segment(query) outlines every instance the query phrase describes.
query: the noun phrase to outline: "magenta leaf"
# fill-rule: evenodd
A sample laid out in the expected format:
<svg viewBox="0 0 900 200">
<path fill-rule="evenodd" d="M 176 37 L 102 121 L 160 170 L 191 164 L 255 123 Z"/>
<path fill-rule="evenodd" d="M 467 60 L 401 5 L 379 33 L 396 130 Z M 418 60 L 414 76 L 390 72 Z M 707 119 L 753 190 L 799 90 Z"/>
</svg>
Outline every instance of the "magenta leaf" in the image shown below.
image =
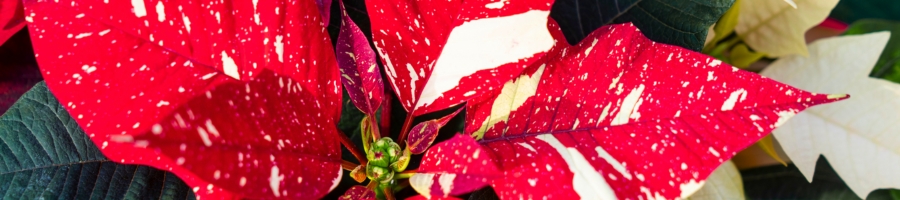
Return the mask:
<svg viewBox="0 0 900 200">
<path fill-rule="evenodd" d="M 475 140 L 468 136 L 464 135 L 456 135 L 456 136 L 431 148 L 423 159 L 422 164 L 415 175 L 410 178 L 410 185 L 422 195 L 428 197 L 447 197 L 451 195 L 457 195 L 471 192 L 489 184 L 491 180 L 501 177 L 503 173 L 498 168 L 495 163 L 495 159 L 490 155 L 490 151 L 479 145 Z"/>
<path fill-rule="evenodd" d="M 555 23 L 550 23 L 551 32 L 559 41 L 543 60 L 528 67 L 522 75 L 506 84 L 492 96 L 468 103 L 466 133 L 480 139 L 478 143 L 500 168 L 502 177 L 488 181 L 502 199 L 521 197 L 559 199 L 666 199 L 685 198 L 701 187 L 705 179 L 715 168 L 738 152 L 767 134 L 795 114 L 810 106 L 844 99 L 846 95 L 827 95 L 810 93 L 749 72 L 742 71 L 702 54 L 678 47 L 653 42 L 645 37 L 631 24 L 612 25 L 598 29 L 577 46 L 568 46 Z M 420 172 L 439 171 L 445 174 L 464 174 L 473 172 L 448 161 L 435 162 L 436 159 L 463 161 L 472 154 L 460 154 L 455 158 L 441 158 L 455 155 L 435 153 L 440 148 L 433 148 L 425 157 Z M 445 191 L 456 191 L 458 178 L 446 178 L 439 187 Z"/>
<path fill-rule="evenodd" d="M 341 108 L 339 74 L 327 34 L 313 1 L 184 1 L 176 2 L 151 0 L 119 1 L 62 1 L 25 1 L 26 13 L 38 63 L 48 86 L 61 103 L 109 159 L 121 163 L 148 165 L 173 172 L 191 186 L 199 198 L 280 198 L 301 199 L 320 198 L 333 188 L 341 176 L 339 143 L 334 134 L 338 134 L 335 127 Z"/>
<path fill-rule="evenodd" d="M 428 148 L 434 141 L 439 133 L 439 129 L 445 125 L 455 116 L 463 109 L 459 107 L 459 109 L 451 114 L 438 119 L 430 120 L 420 123 L 413 127 L 410 131 L 409 135 L 407 139 L 407 143 L 408 148 L 412 154 L 420 154 L 425 152 Z"/>
<path fill-rule="evenodd" d="M 342 11 L 342 24 L 336 47 L 337 53 L 337 58 L 341 73 L 341 80 L 355 106 L 368 115 L 374 115 L 381 103 L 384 95 L 384 86 L 382 81 L 381 72 L 377 65 L 375 53 L 371 48 L 368 41 L 363 33 L 360 29 L 344 11 Z M 343 3 L 340 7 L 343 9 Z"/>
<path fill-rule="evenodd" d="M 388 78 L 404 108 L 415 116 L 447 108 L 498 88 L 496 87 L 520 74 L 523 69 L 542 55 L 553 45 L 553 39 L 546 30 L 545 24 L 552 1 L 459 1 L 373 0 L 366 3 L 372 23 L 373 41 L 381 56 Z"/>
<path fill-rule="evenodd" d="M 364 186 L 356 185 L 347 190 L 340 198 L 342 200 L 375 200 L 376 196 L 375 192 L 369 189 Z"/>
</svg>

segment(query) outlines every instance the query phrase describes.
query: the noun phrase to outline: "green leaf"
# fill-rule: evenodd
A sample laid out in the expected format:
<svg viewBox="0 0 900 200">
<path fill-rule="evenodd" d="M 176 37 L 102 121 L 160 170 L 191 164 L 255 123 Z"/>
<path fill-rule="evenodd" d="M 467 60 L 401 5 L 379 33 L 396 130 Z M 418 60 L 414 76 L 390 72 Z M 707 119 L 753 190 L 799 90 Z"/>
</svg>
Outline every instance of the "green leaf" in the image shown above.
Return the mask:
<svg viewBox="0 0 900 200">
<path fill-rule="evenodd" d="M 642 0 L 556 0 L 553 4 L 550 15 L 559 25 L 563 32 L 568 43 L 574 45 L 578 43 L 595 30 L 614 21 L 618 17 L 636 5 Z"/>
<path fill-rule="evenodd" d="M 845 0 L 838 2 L 837 6 L 831 11 L 830 16 L 831 17 L 847 23 L 854 23 L 858 20 L 869 18 L 873 18 L 895 20 L 900 20 L 900 1 L 894 0 Z"/>
<path fill-rule="evenodd" d="M 621 16 L 615 19 L 616 23 L 632 22 L 640 29 L 643 34 L 654 41 L 681 46 L 696 51 L 700 51 L 704 44 L 709 27 L 719 19 L 733 4 L 736 0 L 643 0 L 636 5 Z"/>
<path fill-rule="evenodd" d="M 739 43 L 732 48 L 730 52 L 729 59 L 729 63 L 736 67 L 741 68 L 746 68 L 748 67 L 765 56 L 765 54 L 759 52 L 755 52 L 749 49 L 745 43 Z"/>
<path fill-rule="evenodd" d="M 852 24 L 845 33 L 845 35 L 855 35 L 883 31 L 891 31 L 891 36 L 887 44 L 881 54 L 875 66 L 871 72 L 870 77 L 880 78 L 895 82 L 900 84 L 900 21 L 895 21 L 875 19 L 863 19 Z"/>
<path fill-rule="evenodd" d="M 173 174 L 146 166 L 117 164 L 107 159 L 60 104 L 47 88 L 45 83 L 41 82 L 36 85 L 11 107 L 0 119 L 0 181 L 0 199 L 164 199 L 193 199 L 194 195 L 190 188 Z"/>
<path fill-rule="evenodd" d="M 706 44 L 702 52 L 708 52 L 712 50 L 715 46 L 715 44 L 729 36 L 733 33 L 736 26 L 738 22 L 738 18 L 740 10 L 740 0 L 736 0 L 732 7 L 728 9 L 718 21 L 711 28 L 712 32 L 708 33 Z"/>
</svg>

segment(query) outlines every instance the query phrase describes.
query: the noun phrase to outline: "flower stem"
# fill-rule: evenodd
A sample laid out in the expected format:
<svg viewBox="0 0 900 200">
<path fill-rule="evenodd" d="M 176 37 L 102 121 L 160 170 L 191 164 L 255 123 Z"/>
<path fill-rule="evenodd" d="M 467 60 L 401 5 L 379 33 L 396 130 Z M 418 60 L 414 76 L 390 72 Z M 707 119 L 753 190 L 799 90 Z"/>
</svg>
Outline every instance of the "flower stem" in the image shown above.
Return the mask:
<svg viewBox="0 0 900 200">
<path fill-rule="evenodd" d="M 382 133 L 389 134 L 390 132 L 390 128 L 389 130 L 390 125 L 391 107 L 391 102 L 392 104 L 390 92 L 389 90 L 390 86 L 387 87 L 385 87 L 385 94 L 382 102 L 381 111 L 381 117 L 380 122 L 381 124 L 380 129 Z"/>
<path fill-rule="evenodd" d="M 398 141 L 395 141 L 402 147 L 403 147 L 405 143 L 405 140 L 411 127 L 412 121 L 414 117 L 412 114 L 414 112 L 410 112 L 405 119 L 403 127 Z"/>
<path fill-rule="evenodd" d="M 342 131 L 338 130 L 338 134 L 342 144 L 353 154 L 360 163 L 367 163 L 366 155 L 355 146 L 346 134 L 345 135 Z"/>
<path fill-rule="evenodd" d="M 368 119 L 369 127 L 372 131 L 373 137 L 371 137 L 373 141 L 368 141 L 371 142 L 375 141 L 381 138 L 381 132 L 380 134 L 379 124 L 378 124 L 376 119 L 377 119 L 374 115 L 370 115 L 367 119 Z"/>
<path fill-rule="evenodd" d="M 394 192 L 398 192 L 405 188 L 410 186 L 410 182 L 407 180 L 401 180 L 403 181 L 399 181 L 399 183 L 393 187 Z"/>
<path fill-rule="evenodd" d="M 414 175 L 418 171 L 414 170 L 407 170 L 396 174 L 393 179 L 397 180 L 400 179 L 407 179 Z"/>
<path fill-rule="evenodd" d="M 360 165 L 350 162 L 351 161 L 342 160 L 341 166 L 344 170 L 351 171 L 355 169 L 355 168 L 359 166 Z"/>
<path fill-rule="evenodd" d="M 383 187 L 383 191 L 384 195 L 387 200 L 395 200 L 395 198 L 392 191 L 391 187 Z"/>
</svg>

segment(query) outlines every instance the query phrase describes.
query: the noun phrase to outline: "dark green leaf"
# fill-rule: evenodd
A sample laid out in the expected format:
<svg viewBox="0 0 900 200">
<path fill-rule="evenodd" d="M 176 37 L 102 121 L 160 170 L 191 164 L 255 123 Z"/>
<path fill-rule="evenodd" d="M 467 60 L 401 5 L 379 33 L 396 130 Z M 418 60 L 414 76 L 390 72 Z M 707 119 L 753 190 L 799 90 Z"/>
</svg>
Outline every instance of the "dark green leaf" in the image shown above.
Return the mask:
<svg viewBox="0 0 900 200">
<path fill-rule="evenodd" d="M 663 43 L 681 46 L 696 51 L 700 51 L 704 44 L 709 27 L 719 19 L 733 4 L 735 0 L 644 0 L 613 21 L 619 23 L 631 22 L 639 28 L 643 34 L 652 40 Z"/>
<path fill-rule="evenodd" d="M 578 43 L 596 29 L 611 22 L 637 4 L 640 0 L 557 0 L 552 7 L 550 15 L 560 26 L 568 42 L 573 45 Z"/>
<path fill-rule="evenodd" d="M 889 41 L 885 47 L 878 61 L 870 74 L 871 77 L 881 78 L 898 83 L 900 83 L 900 21 L 895 21 L 875 19 L 863 19 L 852 24 L 845 33 L 845 35 L 855 35 L 883 31 L 891 31 L 891 36 Z"/>
<path fill-rule="evenodd" d="M 900 20 L 900 1 L 894 0 L 841 0 L 835 7 L 830 14 L 831 17 L 847 23 L 854 23 L 858 20 L 869 18 L 896 20 Z"/>
<path fill-rule="evenodd" d="M 193 193 L 187 185 L 171 173 L 145 166 L 117 164 L 105 158 L 100 151 L 50 92 L 42 81 L 36 85 L 11 107 L 0 119 L 0 163 L 0 199 L 188 199 L 194 199 Z"/>
</svg>

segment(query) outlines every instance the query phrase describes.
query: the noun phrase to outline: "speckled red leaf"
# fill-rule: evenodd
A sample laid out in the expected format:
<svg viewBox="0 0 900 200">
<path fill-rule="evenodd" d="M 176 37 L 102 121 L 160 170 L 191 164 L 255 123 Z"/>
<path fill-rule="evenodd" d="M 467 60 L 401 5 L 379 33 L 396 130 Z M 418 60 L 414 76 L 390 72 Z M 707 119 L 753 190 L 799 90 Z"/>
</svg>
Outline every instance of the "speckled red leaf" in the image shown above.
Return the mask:
<svg viewBox="0 0 900 200">
<path fill-rule="evenodd" d="M 414 114 L 418 115 L 451 107 L 481 94 L 497 89 L 496 87 L 520 74 L 524 68 L 546 52 L 553 45 L 553 40 L 547 31 L 545 25 L 552 1 L 504 1 L 482 0 L 467 1 L 457 0 L 428 1 L 406 0 L 376 0 L 366 2 L 372 25 L 373 40 L 382 58 L 388 78 L 404 108 Z"/>
<path fill-rule="evenodd" d="M 439 132 L 439 129 L 445 125 L 455 116 L 463 109 L 461 107 L 454 112 L 449 115 L 437 119 L 425 121 L 418 124 L 411 129 L 406 143 L 409 149 L 412 154 L 420 154 L 425 152 L 428 148 L 434 141 Z"/>
<path fill-rule="evenodd" d="M 683 198 L 700 188 L 707 176 L 718 166 L 739 151 L 756 141 L 795 114 L 808 107 L 841 99 L 843 95 L 829 95 L 809 93 L 755 74 L 736 69 L 710 57 L 678 47 L 653 42 L 645 38 L 631 23 L 601 27 L 576 47 L 559 42 L 543 62 L 532 65 L 518 78 L 505 84 L 503 89 L 492 96 L 469 104 L 466 133 L 482 139 L 477 141 L 503 172 L 503 176 L 490 182 L 502 199 L 513 199 L 522 196 L 538 199 L 668 199 Z M 447 173 L 462 173 L 460 168 L 440 162 Z M 428 164 L 432 158 L 430 152 L 419 171 L 436 170 Z M 565 41 L 554 22 L 549 27 L 559 41 Z M 449 180 L 438 187 L 456 188 L 455 181 Z M 462 157 L 474 155 L 459 152 Z"/>
<path fill-rule="evenodd" d="M 341 108 L 339 75 L 331 45 L 313 1 L 131 1 L 81 0 L 39 1 L 29 0 L 25 2 L 27 19 L 41 70 L 49 88 L 107 157 L 117 162 L 144 164 L 171 171 L 193 187 L 198 197 L 215 199 L 233 197 L 274 198 L 319 198 L 328 192 L 340 178 L 340 151 L 335 126 Z"/>
<path fill-rule="evenodd" d="M 377 66 L 375 53 L 371 48 L 367 39 L 360 29 L 347 14 L 342 4 L 340 4 L 342 9 L 342 24 L 336 47 L 337 53 L 337 58 L 341 73 L 341 80 L 347 91 L 353 104 L 361 111 L 373 116 L 383 100 L 384 92 L 384 87 L 381 75 L 381 71 Z"/>
<path fill-rule="evenodd" d="M 434 146 L 428 151 L 415 175 L 410 178 L 410 185 L 422 195 L 428 197 L 447 197 L 451 195 L 458 195 L 474 191 L 489 184 L 491 180 L 502 177 L 502 173 L 495 163 L 495 158 L 492 157 L 490 151 L 479 145 L 475 140 L 468 136 L 464 135 L 456 135 L 455 137 Z"/>
<path fill-rule="evenodd" d="M 369 189 L 364 186 L 357 185 L 352 187 L 345 192 L 340 198 L 342 200 L 375 200 L 376 196 L 375 192 Z"/>
<path fill-rule="evenodd" d="M 23 5 L 21 0 L 0 0 L 0 45 L 3 44 L 26 25 L 25 20 L 25 16 L 23 10 Z"/>
</svg>

